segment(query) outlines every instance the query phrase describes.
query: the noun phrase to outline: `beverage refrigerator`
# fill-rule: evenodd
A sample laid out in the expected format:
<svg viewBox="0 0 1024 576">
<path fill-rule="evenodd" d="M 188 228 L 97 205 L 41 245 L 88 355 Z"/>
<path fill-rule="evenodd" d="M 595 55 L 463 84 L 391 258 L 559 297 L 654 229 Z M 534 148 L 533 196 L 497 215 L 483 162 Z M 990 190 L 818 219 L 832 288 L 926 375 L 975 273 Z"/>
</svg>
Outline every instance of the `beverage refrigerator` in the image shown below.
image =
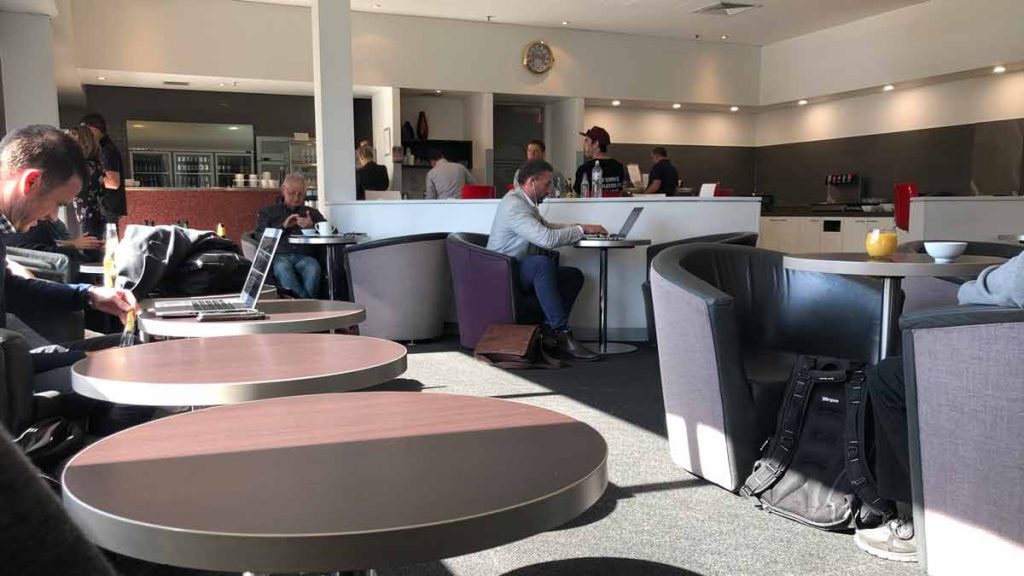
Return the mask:
<svg viewBox="0 0 1024 576">
<path fill-rule="evenodd" d="M 231 187 L 234 183 L 235 174 L 244 174 L 246 178 L 253 173 L 253 158 L 251 154 L 245 153 L 223 153 L 219 152 L 215 154 L 216 162 L 216 185 L 219 187 Z"/>
<path fill-rule="evenodd" d="M 214 179 L 214 154 L 203 152 L 173 152 L 174 184 L 177 187 L 212 187 Z"/>
<path fill-rule="evenodd" d="M 146 187 L 166 187 L 171 185 L 171 161 L 169 152 L 149 151 L 129 151 L 133 179 L 139 181 L 139 186 Z"/>
</svg>

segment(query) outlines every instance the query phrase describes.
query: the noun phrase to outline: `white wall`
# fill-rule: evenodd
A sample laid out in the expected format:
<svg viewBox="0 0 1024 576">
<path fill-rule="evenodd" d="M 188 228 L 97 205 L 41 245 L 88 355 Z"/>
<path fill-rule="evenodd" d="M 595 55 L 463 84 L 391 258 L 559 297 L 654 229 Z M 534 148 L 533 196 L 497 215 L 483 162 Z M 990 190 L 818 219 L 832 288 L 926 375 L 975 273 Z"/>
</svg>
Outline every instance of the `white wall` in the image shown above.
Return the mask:
<svg viewBox="0 0 1024 576">
<path fill-rule="evenodd" d="M 402 123 L 409 121 L 416 131 L 419 112 L 425 111 L 428 123 L 428 135 L 430 140 L 463 140 L 467 139 L 464 123 L 465 115 L 465 102 L 462 97 L 446 96 L 403 96 L 401 98 L 401 117 Z"/>
<path fill-rule="evenodd" d="M 745 113 L 717 112 L 601 107 L 590 106 L 585 109 L 584 126 L 598 125 L 608 130 L 613 143 L 730 146 L 753 146 L 755 142 L 755 115 Z"/>
<path fill-rule="evenodd" d="M 355 84 L 486 92 L 645 99 L 680 99 L 691 102 L 756 104 L 759 92 L 759 51 L 758 47 L 637 36 L 352 12 L 354 75 Z M 309 81 L 313 78 L 308 8 L 222 0 L 74 0 L 75 41 L 79 68 Z M 553 48 L 556 60 L 553 70 L 544 75 L 533 75 L 522 66 L 522 51 L 527 42 L 544 38 Z M 641 56 L 645 65 L 635 65 Z"/>
<path fill-rule="evenodd" d="M 494 117 L 494 105 L 493 94 L 486 93 L 472 95 L 466 98 L 464 109 L 464 128 L 465 136 L 473 142 L 473 172 L 476 182 L 482 184 L 493 184 Z"/>
<path fill-rule="evenodd" d="M 47 124 L 57 126 L 59 122 L 56 82 L 54 72 L 50 17 L 46 15 L 8 12 L 0 12 L 0 62 L 2 70 L 3 104 L 6 129 L 11 130 L 33 124 Z"/>
<path fill-rule="evenodd" d="M 372 112 L 373 140 L 377 158 L 377 163 L 385 167 L 392 182 L 391 189 L 400 189 L 400 185 L 396 183 L 395 174 L 396 168 L 393 161 L 391 147 L 401 145 L 400 90 L 396 88 L 381 87 L 375 89 L 372 95 Z M 391 141 L 385 140 L 385 132 L 387 128 Z"/>
<path fill-rule="evenodd" d="M 1024 118 L 1024 72 L 997 74 L 953 82 L 892 91 L 807 105 L 803 107 L 789 107 L 762 112 L 756 116 L 756 145 L 762 146 L 939 127 L 1020 118 Z"/>
<path fill-rule="evenodd" d="M 578 135 L 584 129 L 584 112 L 585 104 L 583 98 L 568 98 L 563 100 L 549 103 L 545 105 L 545 117 L 544 132 L 547 151 L 546 158 L 556 169 L 571 178 L 577 167 L 581 162 L 582 148 L 582 138 Z"/>
<path fill-rule="evenodd" d="M 761 104 L 769 104 L 924 78 L 1024 59 L 1024 0 L 931 0 L 922 3 L 765 46 L 761 54 Z"/>
</svg>

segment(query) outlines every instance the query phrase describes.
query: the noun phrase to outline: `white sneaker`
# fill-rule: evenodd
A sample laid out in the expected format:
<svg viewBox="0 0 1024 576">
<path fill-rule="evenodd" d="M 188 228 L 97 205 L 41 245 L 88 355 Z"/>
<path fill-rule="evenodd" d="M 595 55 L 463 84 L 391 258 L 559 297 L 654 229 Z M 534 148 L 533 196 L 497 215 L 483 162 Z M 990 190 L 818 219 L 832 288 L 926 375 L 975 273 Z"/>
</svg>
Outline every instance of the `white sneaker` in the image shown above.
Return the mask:
<svg viewBox="0 0 1024 576">
<path fill-rule="evenodd" d="M 862 550 L 874 556 L 892 561 L 903 562 L 917 562 L 916 545 L 912 519 L 896 518 L 876 528 L 857 530 L 854 539 L 857 546 Z"/>
</svg>

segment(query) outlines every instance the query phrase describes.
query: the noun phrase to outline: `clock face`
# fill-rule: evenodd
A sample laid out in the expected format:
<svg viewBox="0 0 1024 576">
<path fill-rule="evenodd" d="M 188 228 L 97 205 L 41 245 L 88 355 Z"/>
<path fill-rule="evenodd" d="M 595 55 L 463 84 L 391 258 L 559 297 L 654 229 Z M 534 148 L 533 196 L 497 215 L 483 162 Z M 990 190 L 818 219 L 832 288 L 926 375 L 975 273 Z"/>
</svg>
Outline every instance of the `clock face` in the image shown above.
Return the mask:
<svg viewBox="0 0 1024 576">
<path fill-rule="evenodd" d="M 540 41 L 536 41 L 527 45 L 526 49 L 524 50 L 523 65 L 529 69 L 533 73 L 540 74 L 548 71 L 552 66 L 554 62 L 553 54 L 549 46 Z"/>
</svg>

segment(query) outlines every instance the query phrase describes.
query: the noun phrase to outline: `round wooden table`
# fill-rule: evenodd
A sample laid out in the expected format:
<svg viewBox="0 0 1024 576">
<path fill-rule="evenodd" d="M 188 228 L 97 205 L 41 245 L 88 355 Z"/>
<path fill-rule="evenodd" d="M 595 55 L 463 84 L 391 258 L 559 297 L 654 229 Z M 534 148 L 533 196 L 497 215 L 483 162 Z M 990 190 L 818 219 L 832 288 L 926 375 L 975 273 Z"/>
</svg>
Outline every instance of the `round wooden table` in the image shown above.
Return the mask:
<svg viewBox="0 0 1024 576">
<path fill-rule="evenodd" d="M 890 355 L 893 344 L 898 337 L 898 306 L 902 277 L 973 277 L 989 266 L 998 265 L 1006 261 L 1004 258 L 962 255 L 951 262 L 939 263 L 927 254 L 907 253 L 896 253 L 886 258 L 873 258 L 864 253 L 819 253 L 786 255 L 782 261 L 785 269 L 846 275 L 878 277 L 883 281 L 883 299 L 881 313 L 881 334 L 878 359 L 883 359 Z"/>
<path fill-rule="evenodd" d="M 368 337 L 314 334 L 263 334 L 256 335 L 174 340 L 101 351 L 75 363 L 72 368 L 72 384 L 75 392 L 91 398 L 124 404 L 162 406 L 204 406 L 235 403 L 268 398 L 357 390 L 385 382 L 402 374 L 407 367 L 405 346 L 390 341 Z"/>
<path fill-rule="evenodd" d="M 596 351 L 601 354 L 618 354 L 631 352 L 636 350 L 635 346 L 623 343 L 608 343 L 607 338 L 607 308 L 608 304 L 607 289 L 608 249 L 631 249 L 638 246 L 650 245 L 651 241 L 647 239 L 625 239 L 605 238 L 593 239 L 585 238 L 572 245 L 577 248 L 600 249 L 599 298 L 599 333 Z"/>
<path fill-rule="evenodd" d="M 357 324 L 366 319 L 365 307 L 351 302 L 318 300 L 300 300 L 286 299 L 265 301 L 261 299 L 255 307 L 267 315 L 264 320 L 243 320 L 200 322 L 195 318 L 157 318 L 145 301 L 142 305 L 143 311 L 138 317 L 140 330 L 147 336 L 184 338 L 259 334 L 324 332 Z"/>
<path fill-rule="evenodd" d="M 116 434 L 87 447 L 69 462 L 63 474 L 64 506 L 92 540 L 103 548 L 144 560 L 194 569 L 264 572 L 356 570 L 427 561 L 456 556 L 509 543 L 564 524 L 595 504 L 607 486 L 606 442 L 594 428 L 559 413 L 506 400 L 435 393 L 373 392 L 292 397 L 219 407 L 163 418 Z"/>
<path fill-rule="evenodd" d="M 334 267 L 335 251 L 336 247 L 354 244 L 366 239 L 365 234 L 333 234 L 331 235 L 291 235 L 287 237 L 288 243 L 299 245 L 311 245 L 324 246 L 326 249 L 326 273 L 328 281 L 328 295 L 330 300 L 334 300 L 335 296 L 334 289 Z"/>
</svg>

